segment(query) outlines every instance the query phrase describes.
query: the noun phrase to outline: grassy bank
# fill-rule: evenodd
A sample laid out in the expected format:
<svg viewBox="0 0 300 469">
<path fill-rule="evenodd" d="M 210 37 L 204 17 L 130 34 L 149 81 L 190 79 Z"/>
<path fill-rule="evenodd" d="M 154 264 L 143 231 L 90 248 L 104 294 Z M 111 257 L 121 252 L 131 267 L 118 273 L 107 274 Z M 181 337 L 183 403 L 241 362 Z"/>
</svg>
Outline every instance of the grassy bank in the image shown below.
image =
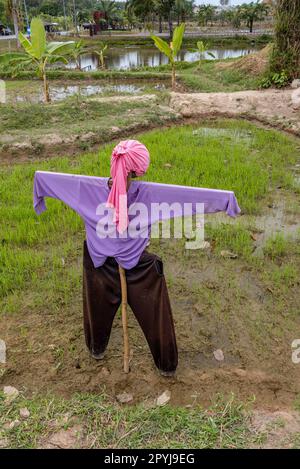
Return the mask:
<svg viewBox="0 0 300 469">
<path fill-rule="evenodd" d="M 76 394 L 71 400 L 60 399 L 54 396 L 30 399 L 19 398 L 12 405 L 6 406 L 3 399 L 0 395 L 0 438 L 7 438 L 10 448 L 30 448 L 55 446 L 63 435 L 69 435 L 69 444 L 73 443 L 74 447 L 95 448 L 188 448 L 239 448 L 248 447 L 262 439 L 263 435 L 256 435 L 249 430 L 249 414 L 243 405 L 231 399 L 227 402 L 220 400 L 206 410 L 197 407 L 193 409 L 165 407 L 157 407 L 148 401 L 143 404 L 127 406 L 121 406 L 117 401 L 113 401 L 103 395 Z M 25 407 L 30 411 L 29 419 L 22 421 L 12 429 L 4 430 L 6 425 L 19 419 L 19 410 Z"/>
<path fill-rule="evenodd" d="M 164 105 L 168 99 L 163 92 L 158 95 L 154 95 L 141 99 L 137 96 L 130 100 L 127 96 L 121 96 L 109 98 L 97 97 L 86 99 L 80 95 L 50 105 L 46 105 L 26 103 L 13 105 L 9 104 L 1 106 L 0 136 L 0 151 L 3 158 L 7 159 L 7 155 L 16 156 L 22 154 L 28 157 L 39 155 L 44 157 L 48 154 L 61 154 L 65 151 L 69 154 L 75 151 L 88 150 L 96 144 L 103 143 L 120 135 L 125 132 L 131 132 L 137 129 L 162 125 L 167 122 L 176 120 L 176 114 Z"/>
<path fill-rule="evenodd" d="M 250 89 L 258 89 L 261 77 L 250 74 L 242 70 L 230 68 L 222 68 L 217 65 L 223 61 L 212 61 L 206 60 L 199 63 L 191 63 L 183 62 L 177 65 L 177 80 L 180 86 L 182 84 L 187 91 L 217 92 L 221 91 L 225 92 L 238 91 Z M 86 72 L 63 70 L 52 70 L 48 72 L 48 79 L 51 81 L 60 81 L 60 83 L 65 85 L 70 84 L 75 81 L 79 83 L 108 83 L 112 81 L 117 81 L 121 83 L 132 82 L 130 83 L 138 82 L 145 83 L 150 82 L 158 84 L 164 82 L 169 88 L 171 83 L 171 70 L 169 65 L 157 67 L 144 67 L 140 69 L 128 71 L 104 71 Z M 33 71 L 21 71 L 15 76 L 10 70 L 0 70 L 0 78 L 7 81 L 9 87 L 9 82 L 18 80 L 26 81 L 30 80 L 38 82 L 36 75 Z M 234 59 L 225 61 L 230 62 L 234 63 Z"/>
</svg>

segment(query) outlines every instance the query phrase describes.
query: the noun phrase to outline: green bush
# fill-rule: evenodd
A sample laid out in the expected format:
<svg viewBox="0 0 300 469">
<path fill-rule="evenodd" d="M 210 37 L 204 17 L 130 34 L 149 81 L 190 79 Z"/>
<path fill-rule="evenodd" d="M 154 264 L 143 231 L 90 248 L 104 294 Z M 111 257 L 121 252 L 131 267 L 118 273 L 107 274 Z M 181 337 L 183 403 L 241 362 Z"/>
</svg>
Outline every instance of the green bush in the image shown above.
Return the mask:
<svg viewBox="0 0 300 469">
<path fill-rule="evenodd" d="M 272 73 L 263 78 L 260 83 L 260 87 L 263 88 L 269 88 L 273 86 L 280 88 L 284 87 L 288 85 L 290 81 L 290 77 L 285 70 L 283 70 L 279 73 Z"/>
</svg>

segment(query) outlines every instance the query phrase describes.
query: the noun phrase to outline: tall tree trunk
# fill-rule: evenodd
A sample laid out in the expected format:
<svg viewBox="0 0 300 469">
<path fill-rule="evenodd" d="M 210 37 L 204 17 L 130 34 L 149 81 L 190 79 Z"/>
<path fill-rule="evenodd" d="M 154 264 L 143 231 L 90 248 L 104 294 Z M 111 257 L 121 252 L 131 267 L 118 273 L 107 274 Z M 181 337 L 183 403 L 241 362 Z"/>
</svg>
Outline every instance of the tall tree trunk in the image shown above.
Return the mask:
<svg viewBox="0 0 300 469">
<path fill-rule="evenodd" d="M 173 34 L 173 26 L 172 15 L 171 10 L 168 15 L 169 32 L 170 38 L 172 38 Z"/>
<path fill-rule="evenodd" d="M 253 31 L 253 22 L 254 24 L 253 18 L 250 18 L 249 21 L 249 25 L 250 33 L 254 32 Z"/>
<path fill-rule="evenodd" d="M 18 17 L 18 13 L 17 8 L 18 8 L 17 4 L 17 0 L 12 0 L 12 17 L 14 26 L 14 30 L 17 40 L 17 45 L 18 49 L 20 47 L 20 43 L 18 37 L 19 32 Z"/>
<path fill-rule="evenodd" d="M 163 16 L 159 15 L 159 33 L 162 33 L 163 29 L 162 24 L 162 17 Z"/>
<path fill-rule="evenodd" d="M 275 43 L 273 53 L 271 59 L 271 68 L 273 71 L 280 72 L 284 70 L 292 77 L 300 77 L 300 0 L 277 0 L 275 15 Z"/>
</svg>

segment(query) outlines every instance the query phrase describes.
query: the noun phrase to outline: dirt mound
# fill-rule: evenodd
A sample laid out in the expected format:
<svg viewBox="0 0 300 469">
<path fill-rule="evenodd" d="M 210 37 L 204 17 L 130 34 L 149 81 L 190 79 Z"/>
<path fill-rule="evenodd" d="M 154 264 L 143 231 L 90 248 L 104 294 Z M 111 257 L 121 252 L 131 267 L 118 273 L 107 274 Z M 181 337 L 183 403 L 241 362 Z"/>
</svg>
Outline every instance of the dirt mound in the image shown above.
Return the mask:
<svg viewBox="0 0 300 469">
<path fill-rule="evenodd" d="M 299 111 L 294 104 L 293 89 L 287 89 L 281 90 L 275 89 L 267 90 L 253 90 L 225 93 L 220 92 L 216 93 L 178 93 L 172 92 L 169 106 L 176 112 L 185 118 L 193 118 L 202 116 L 222 116 L 231 117 L 242 116 L 245 118 L 253 119 L 276 128 L 284 130 L 300 136 L 300 126 Z"/>
<path fill-rule="evenodd" d="M 266 70 L 268 66 L 270 54 L 272 49 L 272 45 L 267 45 L 266 47 L 259 51 L 248 55 L 237 60 L 233 61 L 222 63 L 217 64 L 216 68 L 222 69 L 241 70 L 255 76 L 263 74 Z"/>
</svg>

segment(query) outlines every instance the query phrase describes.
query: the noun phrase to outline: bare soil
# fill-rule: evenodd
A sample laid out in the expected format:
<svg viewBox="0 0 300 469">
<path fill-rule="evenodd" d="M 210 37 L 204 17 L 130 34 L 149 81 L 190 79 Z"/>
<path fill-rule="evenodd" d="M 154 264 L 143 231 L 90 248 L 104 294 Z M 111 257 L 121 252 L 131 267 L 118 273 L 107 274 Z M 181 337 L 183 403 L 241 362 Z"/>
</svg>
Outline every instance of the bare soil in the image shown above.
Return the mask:
<svg viewBox="0 0 300 469">
<path fill-rule="evenodd" d="M 23 132 L 8 133 L 0 137 L 0 163 L 6 164 L 11 161 L 15 163 L 27 161 L 33 158 L 48 158 L 52 156 L 67 155 L 74 155 L 83 149 L 91 151 L 96 150 L 101 144 L 152 128 L 173 125 L 176 120 L 177 123 L 191 121 L 201 118 L 228 117 L 238 117 L 256 121 L 264 125 L 283 130 L 296 135 L 300 136 L 300 89 L 296 90 L 288 89 L 280 90 L 273 89 L 269 90 L 255 90 L 226 93 L 188 93 L 171 92 L 169 103 L 160 104 L 157 95 L 151 95 L 100 97 L 87 98 L 88 101 L 94 101 L 106 103 L 126 102 L 130 103 L 145 102 L 145 109 L 157 106 L 160 116 L 160 124 L 150 121 L 142 122 L 137 115 L 136 121 L 125 120 L 123 125 L 117 127 L 113 125 L 104 132 L 92 131 L 83 129 L 79 134 L 77 128 L 73 130 L 69 127 L 66 136 L 65 128 L 57 129 L 55 134 L 51 129 L 47 132 L 44 128 L 35 130 L 31 136 L 24 137 Z"/>
</svg>

